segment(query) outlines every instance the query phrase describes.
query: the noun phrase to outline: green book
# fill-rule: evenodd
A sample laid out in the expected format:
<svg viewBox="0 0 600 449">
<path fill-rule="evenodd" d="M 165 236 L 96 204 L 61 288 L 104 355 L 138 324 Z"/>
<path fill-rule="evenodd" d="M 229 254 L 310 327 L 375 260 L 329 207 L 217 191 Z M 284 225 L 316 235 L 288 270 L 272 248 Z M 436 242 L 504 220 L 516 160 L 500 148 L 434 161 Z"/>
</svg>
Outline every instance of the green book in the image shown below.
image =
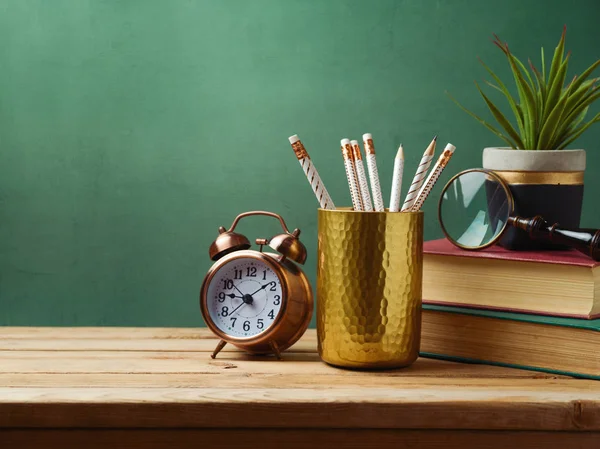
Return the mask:
<svg viewBox="0 0 600 449">
<path fill-rule="evenodd" d="M 581 319 L 450 306 L 423 304 L 421 348 L 420 356 L 456 361 L 487 364 L 539 371 L 600 380 L 600 319 Z"/>
</svg>

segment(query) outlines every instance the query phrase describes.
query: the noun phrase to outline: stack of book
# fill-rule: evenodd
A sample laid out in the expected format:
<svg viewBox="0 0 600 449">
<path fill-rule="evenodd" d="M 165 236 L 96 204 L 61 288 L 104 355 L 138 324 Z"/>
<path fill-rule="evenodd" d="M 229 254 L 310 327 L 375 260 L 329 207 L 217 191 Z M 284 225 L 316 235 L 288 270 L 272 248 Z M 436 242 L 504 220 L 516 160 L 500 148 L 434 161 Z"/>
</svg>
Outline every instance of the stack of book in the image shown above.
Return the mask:
<svg viewBox="0 0 600 449">
<path fill-rule="evenodd" d="M 452 360 L 501 365 L 588 378 L 600 379 L 600 264 L 576 251 L 549 251 L 531 252 L 509 251 L 497 246 L 479 251 L 460 250 L 445 239 L 425 242 L 423 258 L 423 312 L 421 356 Z"/>
</svg>

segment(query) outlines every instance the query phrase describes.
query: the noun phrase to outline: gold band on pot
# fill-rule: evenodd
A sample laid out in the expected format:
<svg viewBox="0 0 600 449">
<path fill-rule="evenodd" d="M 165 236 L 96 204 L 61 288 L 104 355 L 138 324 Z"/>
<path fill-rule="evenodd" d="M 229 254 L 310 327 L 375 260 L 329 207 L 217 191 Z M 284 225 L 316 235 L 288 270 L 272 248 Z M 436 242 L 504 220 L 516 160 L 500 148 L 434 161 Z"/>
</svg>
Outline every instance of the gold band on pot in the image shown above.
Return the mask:
<svg viewBox="0 0 600 449">
<path fill-rule="evenodd" d="M 532 171 L 507 171 L 495 170 L 493 171 L 507 183 L 513 185 L 583 185 L 584 181 L 584 171 L 554 172 Z"/>
</svg>

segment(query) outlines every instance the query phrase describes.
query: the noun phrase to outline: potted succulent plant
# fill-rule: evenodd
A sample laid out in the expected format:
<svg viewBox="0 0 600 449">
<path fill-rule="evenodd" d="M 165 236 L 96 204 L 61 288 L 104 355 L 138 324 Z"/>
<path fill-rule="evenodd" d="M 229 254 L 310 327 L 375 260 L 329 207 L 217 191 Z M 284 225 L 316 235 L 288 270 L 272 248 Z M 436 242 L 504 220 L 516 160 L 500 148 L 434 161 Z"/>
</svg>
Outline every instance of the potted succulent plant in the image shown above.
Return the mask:
<svg viewBox="0 0 600 449">
<path fill-rule="evenodd" d="M 588 107 L 600 97 L 600 87 L 595 84 L 600 78 L 590 78 L 600 63 L 599 59 L 579 75 L 567 80 L 567 74 L 570 52 L 565 55 L 565 27 L 553 55 L 550 67 L 546 67 L 543 47 L 541 51 L 541 70 L 537 69 L 532 62 L 528 60 L 530 70 L 510 51 L 507 43 L 503 42 L 495 34 L 492 42 L 505 54 L 512 73 L 517 95 L 513 96 L 502 80 L 484 63 L 480 61 L 494 81 L 486 81 L 487 85 L 502 94 L 512 112 L 512 122 L 476 83 L 477 88 L 498 126 L 493 126 L 463 106 L 455 99 L 449 96 L 456 104 L 509 146 L 490 147 L 483 150 L 483 167 L 495 171 L 508 183 L 515 200 L 516 213 L 525 217 L 540 215 L 550 222 L 557 222 L 566 227 L 579 227 L 584 189 L 583 177 L 586 165 L 586 154 L 584 149 L 572 148 L 573 143 L 592 125 L 600 120 L 600 113 L 588 119 Z M 507 230 L 499 244 L 510 249 L 557 249 L 562 247 L 529 239 L 525 232 L 513 228 Z"/>
</svg>

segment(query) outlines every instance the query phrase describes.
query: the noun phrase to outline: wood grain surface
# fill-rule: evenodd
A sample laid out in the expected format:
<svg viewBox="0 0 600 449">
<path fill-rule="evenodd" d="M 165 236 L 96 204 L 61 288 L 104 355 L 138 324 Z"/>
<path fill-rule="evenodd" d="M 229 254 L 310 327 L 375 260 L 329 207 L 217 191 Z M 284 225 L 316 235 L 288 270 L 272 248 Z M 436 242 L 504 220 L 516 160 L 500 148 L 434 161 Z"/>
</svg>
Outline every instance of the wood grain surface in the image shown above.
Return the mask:
<svg viewBox="0 0 600 449">
<path fill-rule="evenodd" d="M 176 440 L 179 447 L 190 447 L 202 441 L 205 446 L 233 447 L 232 441 L 243 441 L 250 447 L 257 445 L 277 447 L 282 438 L 287 438 L 286 447 L 323 446 L 367 447 L 375 438 L 388 447 L 463 447 L 500 448 L 511 442 L 513 447 L 556 447 L 597 447 L 600 440 L 600 382 L 499 367 L 447 362 L 422 358 L 406 369 L 382 371 L 350 371 L 329 366 L 318 359 L 315 330 L 309 330 L 302 339 L 285 353 L 282 362 L 270 356 L 255 357 L 228 346 L 214 361 L 209 355 L 218 341 L 204 329 L 100 328 L 0 328 L 0 443 L 7 442 L 9 447 L 76 447 L 88 442 L 85 447 L 167 447 Z"/>
</svg>

